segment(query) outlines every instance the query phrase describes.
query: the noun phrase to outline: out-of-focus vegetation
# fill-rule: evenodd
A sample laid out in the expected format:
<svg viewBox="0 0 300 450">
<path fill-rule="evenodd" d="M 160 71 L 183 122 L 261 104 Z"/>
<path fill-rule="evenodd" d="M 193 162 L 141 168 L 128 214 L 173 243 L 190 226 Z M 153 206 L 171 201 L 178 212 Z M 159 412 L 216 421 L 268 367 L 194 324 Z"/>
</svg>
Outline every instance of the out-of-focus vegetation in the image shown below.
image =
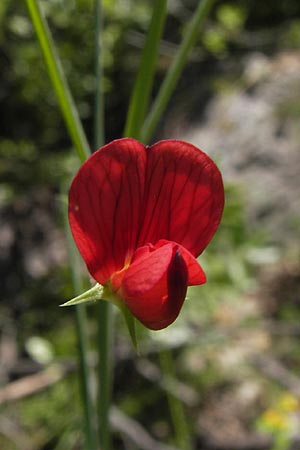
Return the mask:
<svg viewBox="0 0 300 450">
<path fill-rule="evenodd" d="M 220 231 L 201 259 L 209 280 L 206 286 L 190 289 L 182 314 L 174 326 L 160 333 L 149 333 L 140 329 L 142 357 L 134 355 L 121 319 L 116 315 L 118 326 L 115 351 L 116 365 L 113 422 L 115 437 L 114 448 L 151 448 L 143 432 L 152 436 L 152 448 L 163 448 L 158 442 L 173 445 L 173 433 L 166 400 L 166 388 L 182 399 L 194 439 L 195 449 L 297 449 L 299 445 L 299 405 L 300 383 L 299 337 L 300 293 L 299 266 L 290 256 L 278 257 L 277 250 L 266 245 L 270 240 L 263 229 L 251 228 L 246 218 L 247 193 L 232 182 L 226 186 L 226 209 Z M 76 346 L 72 310 L 59 310 L 57 306 L 72 295 L 62 228 L 62 206 L 66 201 L 61 192 L 77 165 L 24 3 L 0 0 L 0 17 L 1 112 L 0 119 L 0 265 L 1 269 L 0 340 L 0 448 L 7 450 L 72 450 L 83 448 L 81 409 L 76 374 Z M 241 59 L 254 52 L 261 52 L 269 56 L 281 51 L 300 50 L 300 4 L 298 0 L 263 2 L 240 0 L 235 2 L 217 1 L 193 52 L 171 105 L 183 99 L 192 78 L 202 83 L 203 106 L 221 89 L 231 88 L 231 79 L 238 79 Z M 107 141 L 122 135 L 129 98 L 149 22 L 152 1 L 104 0 L 104 47 L 106 134 Z M 94 88 L 94 5 L 92 0 L 40 0 L 57 44 L 67 77 L 88 137 L 92 143 Z M 185 25 L 197 4 L 195 0 L 171 1 L 159 57 L 155 88 L 156 92 L 185 30 Z M 165 346 L 172 349 L 179 379 L 163 384 L 159 366 L 159 352 Z M 291 93 L 291 101 L 280 108 L 281 117 L 300 117 L 295 93 Z M 94 342 L 93 306 L 90 312 L 90 339 Z M 157 133 L 158 138 L 168 118 L 168 111 Z M 42 379 L 48 387 L 40 392 L 38 386 Z M 17 391 L 16 381 L 22 382 Z M 142 432 L 137 422 L 145 428 Z"/>
</svg>

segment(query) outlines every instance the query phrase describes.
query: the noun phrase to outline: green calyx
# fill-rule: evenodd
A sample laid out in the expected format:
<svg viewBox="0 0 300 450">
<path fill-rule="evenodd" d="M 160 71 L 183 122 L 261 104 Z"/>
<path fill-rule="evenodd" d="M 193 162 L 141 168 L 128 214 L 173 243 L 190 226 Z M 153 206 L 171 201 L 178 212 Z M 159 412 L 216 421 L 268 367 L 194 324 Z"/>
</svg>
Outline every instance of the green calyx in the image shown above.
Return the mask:
<svg viewBox="0 0 300 450">
<path fill-rule="evenodd" d="M 90 303 L 94 302 L 98 300 L 102 300 L 104 299 L 104 295 L 105 287 L 101 285 L 97 282 L 93 287 L 85 292 L 74 298 L 60 305 L 61 307 L 68 306 L 72 306 L 85 303 Z"/>
<path fill-rule="evenodd" d="M 137 352 L 137 343 L 135 327 L 135 318 L 128 309 L 125 303 L 118 297 L 112 292 L 109 286 L 103 286 L 98 283 L 96 283 L 93 287 L 85 292 L 74 298 L 60 305 L 62 307 L 69 306 L 73 306 L 86 303 L 93 303 L 99 300 L 109 301 L 110 302 L 117 306 L 122 313 L 130 335 L 133 347 Z"/>
</svg>

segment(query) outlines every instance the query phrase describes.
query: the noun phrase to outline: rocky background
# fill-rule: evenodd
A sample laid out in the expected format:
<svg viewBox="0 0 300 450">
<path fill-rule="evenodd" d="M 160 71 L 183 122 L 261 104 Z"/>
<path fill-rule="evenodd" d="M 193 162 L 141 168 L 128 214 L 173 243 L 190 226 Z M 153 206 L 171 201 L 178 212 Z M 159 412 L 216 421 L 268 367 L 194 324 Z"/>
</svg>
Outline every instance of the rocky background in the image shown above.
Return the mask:
<svg viewBox="0 0 300 450">
<path fill-rule="evenodd" d="M 296 240 L 299 249 L 300 223 L 300 146 L 300 105 L 299 101 L 300 89 L 300 52 L 281 52 L 273 56 L 269 56 L 256 52 L 247 55 L 240 64 L 241 73 L 232 79 L 232 72 L 228 70 L 213 81 L 219 84 L 219 91 L 202 108 L 201 97 L 197 97 L 197 89 L 191 83 L 190 90 L 181 95 L 186 96 L 184 111 L 180 104 L 172 113 L 174 119 L 165 125 L 164 136 L 171 136 L 189 141 L 211 154 L 221 166 L 225 182 L 237 182 L 242 188 L 249 225 L 262 229 L 266 234 L 266 242 L 293 246 Z M 188 119 L 193 115 L 192 122 Z"/>
</svg>

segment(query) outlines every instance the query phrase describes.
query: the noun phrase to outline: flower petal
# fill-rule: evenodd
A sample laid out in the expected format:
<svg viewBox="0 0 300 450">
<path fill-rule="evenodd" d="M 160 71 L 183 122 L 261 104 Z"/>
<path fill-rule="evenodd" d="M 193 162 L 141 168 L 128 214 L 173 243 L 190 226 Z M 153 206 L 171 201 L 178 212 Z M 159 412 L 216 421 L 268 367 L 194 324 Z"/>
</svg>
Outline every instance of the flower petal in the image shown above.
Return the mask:
<svg viewBox="0 0 300 450">
<path fill-rule="evenodd" d="M 116 274 L 115 280 L 112 277 L 112 287 L 125 302 L 132 314 L 140 320 L 148 328 L 156 330 L 164 328 L 171 324 L 177 318 L 185 298 L 190 276 L 189 269 L 191 268 L 194 281 L 201 279 L 200 283 L 205 282 L 205 275 L 195 259 L 184 248 L 185 256 L 181 255 L 181 247 L 173 242 L 161 242 L 156 246 L 145 246 L 140 249 L 138 249 L 134 257 L 134 261 L 124 273 L 121 280 Z M 194 263 L 190 260 L 193 259 L 197 265 L 201 276 L 197 279 Z M 119 285 L 118 286 L 113 282 L 116 281 Z"/>
<path fill-rule="evenodd" d="M 113 141 L 96 152 L 83 164 L 73 181 L 69 195 L 69 221 L 75 241 L 91 275 L 101 284 L 105 284 L 114 272 L 121 269 L 131 257 L 136 247 L 136 241 L 139 227 L 144 190 L 144 181 L 146 161 L 146 154 L 145 147 L 135 140 L 127 138 Z"/>
<path fill-rule="evenodd" d="M 166 140 L 157 143 L 151 147 L 147 148 L 147 162 L 145 184 L 145 197 L 143 213 L 144 220 L 139 234 L 138 247 L 148 242 L 156 243 L 160 239 L 165 239 L 179 243 L 195 256 L 199 255 L 208 244 L 215 232 L 221 219 L 224 203 L 224 192 L 221 174 L 212 160 L 202 151 L 190 144 L 177 140 Z"/>
<path fill-rule="evenodd" d="M 188 280 L 187 284 L 188 286 L 205 284 L 206 280 L 206 276 L 202 268 L 198 262 L 191 253 L 182 246 L 178 244 L 176 244 L 179 249 L 181 255 L 187 267 L 188 273 Z M 165 240 L 159 240 L 155 246 L 156 249 L 170 242 Z"/>
</svg>

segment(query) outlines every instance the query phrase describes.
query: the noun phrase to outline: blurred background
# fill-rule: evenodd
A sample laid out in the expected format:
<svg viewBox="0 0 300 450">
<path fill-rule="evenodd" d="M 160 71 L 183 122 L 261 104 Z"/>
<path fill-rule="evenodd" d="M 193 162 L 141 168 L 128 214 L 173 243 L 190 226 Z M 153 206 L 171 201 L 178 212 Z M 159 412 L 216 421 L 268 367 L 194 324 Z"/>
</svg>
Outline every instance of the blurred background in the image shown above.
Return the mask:
<svg viewBox="0 0 300 450">
<path fill-rule="evenodd" d="M 112 423 L 114 431 L 114 449 L 175 449 L 174 432 L 166 399 L 170 393 L 182 400 L 196 450 L 298 450 L 300 446 L 300 356 L 299 351 L 300 311 L 300 4 L 298 0 L 238 1 L 216 1 L 153 140 L 179 138 L 193 143 L 211 155 L 222 171 L 226 187 L 226 206 L 223 221 L 217 235 L 199 260 L 207 273 L 208 283 L 198 288 L 190 288 L 182 313 L 170 329 L 152 333 L 141 330 L 141 357 L 135 356 L 121 318 L 116 313 L 114 404 Z M 1 270 L 0 335 L 0 448 L 4 450 L 83 450 L 82 420 L 77 374 L 77 346 L 73 310 L 58 308 L 72 293 L 63 226 L 64 186 L 74 173 L 77 164 L 24 2 L 0 0 L 0 266 Z M 106 141 L 122 136 L 128 103 L 151 14 L 152 1 L 148 0 L 104 0 L 104 43 Z M 88 137 L 92 143 L 94 95 L 94 6 L 92 0 L 40 0 L 61 56 L 66 74 Z M 166 26 L 160 48 L 154 95 L 158 89 L 198 2 L 194 0 L 169 0 Z M 165 348 L 171 349 L 177 371 L 177 380 L 165 380 L 161 372 L 161 351 Z M 90 306 L 90 339 L 96 345 L 93 310 Z M 93 351 L 90 356 L 92 365 L 95 358 Z"/>
</svg>

